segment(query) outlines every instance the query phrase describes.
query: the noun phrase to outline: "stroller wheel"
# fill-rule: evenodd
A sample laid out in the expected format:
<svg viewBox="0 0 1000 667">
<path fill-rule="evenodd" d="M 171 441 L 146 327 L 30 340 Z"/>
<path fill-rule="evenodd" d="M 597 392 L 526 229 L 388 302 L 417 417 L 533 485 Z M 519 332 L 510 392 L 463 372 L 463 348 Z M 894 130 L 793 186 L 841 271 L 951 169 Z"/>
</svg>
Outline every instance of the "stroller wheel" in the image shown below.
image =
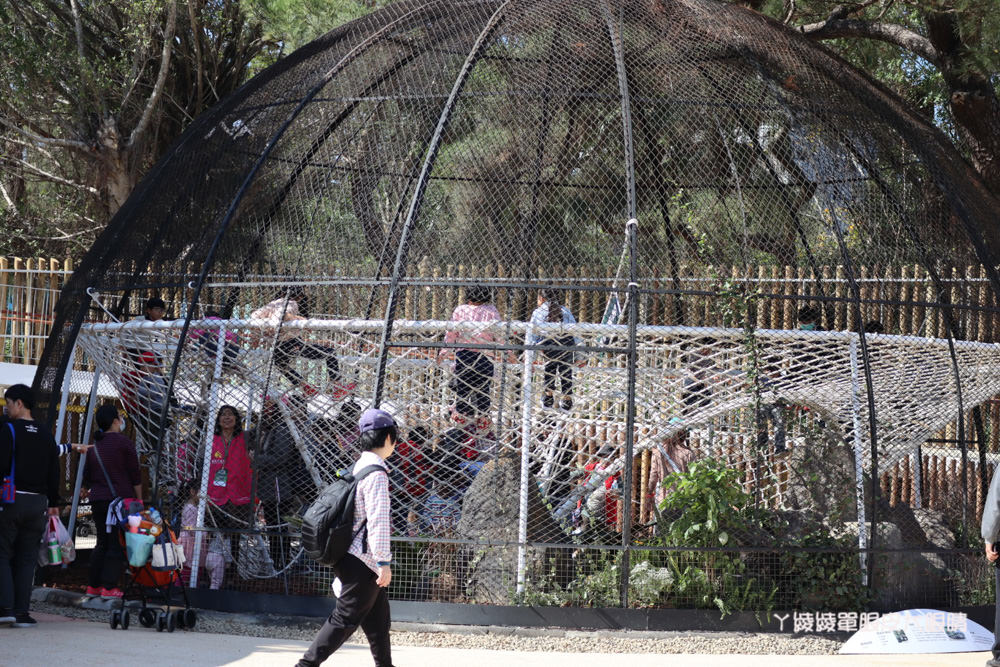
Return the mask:
<svg viewBox="0 0 1000 667">
<path fill-rule="evenodd" d="M 153 627 L 156 623 L 156 612 L 152 609 L 145 608 L 140 611 L 138 619 L 141 626 L 147 628 Z"/>
<path fill-rule="evenodd" d="M 167 615 L 166 628 L 168 633 L 174 632 L 176 628 L 177 618 L 177 613 L 171 613 Z"/>
<path fill-rule="evenodd" d="M 183 615 L 184 627 L 188 629 L 192 629 L 195 627 L 197 620 L 197 615 L 194 609 L 188 608 L 179 613 Z"/>
<path fill-rule="evenodd" d="M 121 617 L 121 610 L 112 610 L 109 623 L 112 630 L 116 630 L 119 625 Z"/>
<path fill-rule="evenodd" d="M 166 614 L 162 611 L 157 614 L 156 619 L 156 628 L 157 632 L 162 632 L 166 627 L 167 623 Z"/>
<path fill-rule="evenodd" d="M 124 630 L 128 630 L 130 623 L 130 613 L 127 609 L 122 612 L 121 619 L 121 628 Z"/>
</svg>

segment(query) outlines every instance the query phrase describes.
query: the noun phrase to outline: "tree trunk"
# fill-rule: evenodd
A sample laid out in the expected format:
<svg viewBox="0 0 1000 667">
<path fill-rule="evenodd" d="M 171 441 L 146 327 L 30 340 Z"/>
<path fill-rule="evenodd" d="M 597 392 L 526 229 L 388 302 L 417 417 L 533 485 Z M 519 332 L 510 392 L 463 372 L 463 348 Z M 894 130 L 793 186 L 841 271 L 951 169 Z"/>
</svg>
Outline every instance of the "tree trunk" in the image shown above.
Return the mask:
<svg viewBox="0 0 1000 667">
<path fill-rule="evenodd" d="M 115 118 L 106 117 L 98 130 L 97 157 L 100 163 L 98 181 L 94 185 L 100 193 L 108 212 L 110 219 L 126 201 L 136 183 L 133 171 L 131 168 L 130 151 L 123 143 Z"/>
<path fill-rule="evenodd" d="M 949 103 L 961 138 L 968 148 L 971 161 L 986 185 L 992 192 L 1000 194 L 1000 104 L 990 79 L 981 72 L 972 60 L 969 48 L 962 37 L 956 13 L 931 13 L 925 15 L 928 37 L 940 55 L 940 70 L 949 92 Z"/>
</svg>

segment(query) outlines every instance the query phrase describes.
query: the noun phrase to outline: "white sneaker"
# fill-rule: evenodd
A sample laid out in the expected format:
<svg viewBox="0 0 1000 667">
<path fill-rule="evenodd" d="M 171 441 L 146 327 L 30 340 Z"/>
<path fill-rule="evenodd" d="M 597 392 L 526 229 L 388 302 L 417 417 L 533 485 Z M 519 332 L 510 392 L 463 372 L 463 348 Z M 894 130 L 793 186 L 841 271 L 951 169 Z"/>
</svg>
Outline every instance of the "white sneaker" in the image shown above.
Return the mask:
<svg viewBox="0 0 1000 667">
<path fill-rule="evenodd" d="M 0 625 L 8 625 L 13 624 L 16 620 L 15 616 L 12 615 L 7 612 L 0 612 Z"/>
</svg>

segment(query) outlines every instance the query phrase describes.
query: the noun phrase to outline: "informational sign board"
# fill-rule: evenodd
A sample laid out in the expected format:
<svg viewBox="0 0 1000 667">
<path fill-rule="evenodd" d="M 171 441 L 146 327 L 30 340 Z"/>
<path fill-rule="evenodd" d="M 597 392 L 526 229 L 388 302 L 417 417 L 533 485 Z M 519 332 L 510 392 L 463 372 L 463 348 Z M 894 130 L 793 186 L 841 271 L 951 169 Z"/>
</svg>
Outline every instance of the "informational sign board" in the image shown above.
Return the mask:
<svg viewBox="0 0 1000 667">
<path fill-rule="evenodd" d="M 987 651 L 991 649 L 994 639 L 993 633 L 967 618 L 964 614 L 925 609 L 911 609 L 884 615 L 860 628 L 840 649 L 840 654 L 920 654 Z"/>
</svg>

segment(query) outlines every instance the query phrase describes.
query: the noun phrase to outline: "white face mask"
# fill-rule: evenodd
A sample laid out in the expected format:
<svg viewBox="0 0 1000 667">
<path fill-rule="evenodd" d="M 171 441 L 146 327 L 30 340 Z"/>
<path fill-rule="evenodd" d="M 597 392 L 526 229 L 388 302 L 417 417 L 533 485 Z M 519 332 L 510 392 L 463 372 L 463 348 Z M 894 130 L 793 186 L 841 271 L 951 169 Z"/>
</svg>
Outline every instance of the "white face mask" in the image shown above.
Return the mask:
<svg viewBox="0 0 1000 667">
<path fill-rule="evenodd" d="M 124 432 L 126 428 L 126 420 L 124 417 L 120 417 L 120 426 L 119 430 L 120 432 Z"/>
</svg>

